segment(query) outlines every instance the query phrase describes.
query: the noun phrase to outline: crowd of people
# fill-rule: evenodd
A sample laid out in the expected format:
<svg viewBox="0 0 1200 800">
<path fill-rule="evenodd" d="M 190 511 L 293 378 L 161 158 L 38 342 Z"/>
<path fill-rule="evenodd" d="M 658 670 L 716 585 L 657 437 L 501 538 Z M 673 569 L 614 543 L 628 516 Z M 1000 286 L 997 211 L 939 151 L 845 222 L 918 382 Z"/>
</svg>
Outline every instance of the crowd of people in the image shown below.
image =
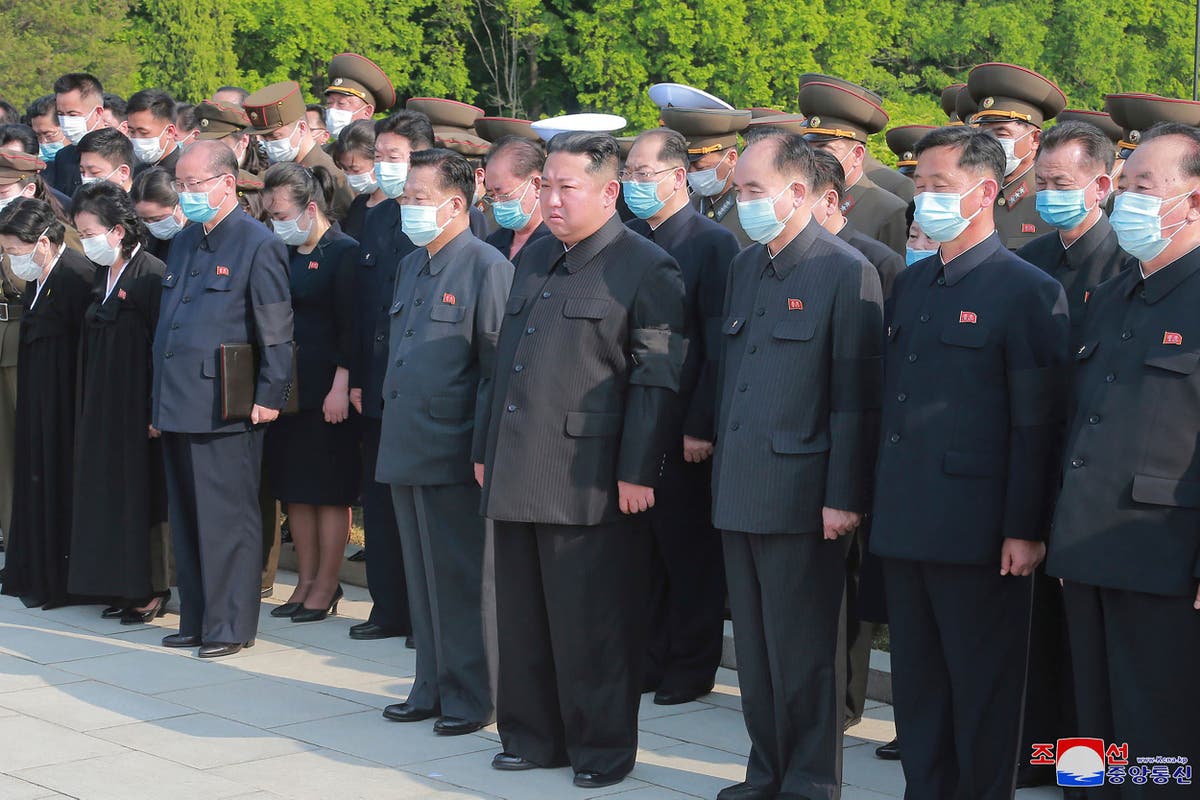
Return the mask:
<svg viewBox="0 0 1200 800">
<path fill-rule="evenodd" d="M 362 505 L 372 611 L 350 638 L 403 640 L 417 652 L 412 692 L 382 715 L 451 737 L 499 724 L 498 771 L 572 766 L 576 787 L 610 787 L 635 767 L 639 696 L 670 706 L 709 694 L 721 659 L 724 618 L 731 616 L 750 753 L 744 781 L 720 791 L 718 800 L 830 800 L 841 796 L 841 735 L 862 717 L 875 627 L 889 624 L 897 739 L 876 753 L 902 762 L 909 800 L 1001 800 L 1022 786 L 1059 782 L 1068 797 L 1189 796 L 1200 745 L 1200 462 L 1194 453 L 1200 427 L 1200 103 L 1142 94 L 1110 94 L 1106 111 L 1074 110 L 1051 80 L 1014 64 L 981 64 L 941 95 L 947 121 L 890 128 L 878 94 L 830 75 L 801 75 L 798 110 L 740 109 L 679 83 L 651 86 L 663 125 L 618 139 L 619 117 L 577 114 L 536 122 L 498 117 L 449 98 L 399 98 L 386 75 L 362 55 L 335 56 L 321 106 L 289 80 L 250 92 L 230 85 L 192 106 L 152 88 L 122 100 L 85 72 L 64 75 L 23 113 L 0 102 L 0 371 L 0 523 L 7 552 L 0 590 L 34 608 L 86 603 L 128 626 L 162 617 L 177 586 L 180 627 L 161 642 L 216 659 L 252 646 L 278 561 L 282 505 L 299 566 L 296 588 L 270 615 L 310 624 L 337 612 L 352 506 Z M 1073 736 L 1102 743 L 1065 778 L 1053 767 Z M 871 157 L 867 141 L 884 130 L 896 169 Z"/>
</svg>

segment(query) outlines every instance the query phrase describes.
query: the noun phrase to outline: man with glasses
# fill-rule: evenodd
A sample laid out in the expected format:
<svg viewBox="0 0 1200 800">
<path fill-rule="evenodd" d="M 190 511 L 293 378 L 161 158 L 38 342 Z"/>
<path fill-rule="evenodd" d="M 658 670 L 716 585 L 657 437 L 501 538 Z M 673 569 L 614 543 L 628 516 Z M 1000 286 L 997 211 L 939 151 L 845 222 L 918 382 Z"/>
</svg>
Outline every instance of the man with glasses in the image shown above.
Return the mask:
<svg viewBox="0 0 1200 800">
<path fill-rule="evenodd" d="M 183 212 L 194 223 L 175 237 L 164 273 L 161 307 L 153 348 L 152 426 L 162 432 L 169 509 L 181 604 L 180 631 L 162 639 L 166 647 L 199 647 L 199 657 L 225 657 L 253 644 L 257 630 L 263 545 L 258 495 L 264 426 L 276 418 L 292 390 L 292 314 L 286 248 L 270 230 L 241 210 L 237 196 L 237 163 L 232 150 L 217 141 L 198 141 L 185 151 L 176 166 L 176 189 Z M 253 404 L 249 419 L 226 419 L 222 412 L 219 350 L 222 344 L 253 343 L 258 355 Z"/>
<path fill-rule="evenodd" d="M 644 689 L 654 688 L 656 705 L 674 705 L 692 701 L 711 691 L 722 654 L 725 587 L 721 539 L 711 522 L 711 458 L 713 451 L 717 362 L 721 322 L 729 264 L 740 249 L 735 235 L 688 203 L 688 143 L 680 133 L 662 127 L 641 134 L 634 142 L 620 175 L 625 201 L 636 218 L 626 225 L 667 251 L 680 266 L 685 286 L 684 359 L 677 402 L 668 425 L 665 454 L 655 505 L 648 516 L 653 539 L 651 627 Z"/>
<path fill-rule="evenodd" d="M 539 204 L 542 171 L 545 161 L 545 151 L 539 143 L 522 135 L 503 135 L 494 144 L 485 161 L 484 169 L 485 202 L 489 204 L 499 228 L 485 239 L 515 265 L 519 263 L 519 257 L 526 245 L 551 234 L 544 222 Z"/>
</svg>

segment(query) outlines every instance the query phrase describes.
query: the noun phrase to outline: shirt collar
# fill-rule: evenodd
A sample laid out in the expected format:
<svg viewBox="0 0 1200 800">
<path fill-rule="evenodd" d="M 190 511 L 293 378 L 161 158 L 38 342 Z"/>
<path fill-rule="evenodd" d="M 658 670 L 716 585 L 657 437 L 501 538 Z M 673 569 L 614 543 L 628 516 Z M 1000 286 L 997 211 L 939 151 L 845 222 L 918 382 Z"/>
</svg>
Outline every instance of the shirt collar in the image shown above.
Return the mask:
<svg viewBox="0 0 1200 800">
<path fill-rule="evenodd" d="M 700 214 L 689 204 L 685 204 L 674 212 L 671 216 L 664 220 L 656 227 L 650 227 L 652 241 L 661 244 L 669 242 L 680 236 L 686 223 L 692 216 Z"/>
<path fill-rule="evenodd" d="M 467 245 L 469 241 L 474 235 L 468 226 L 448 242 L 429 259 L 428 266 L 428 271 L 431 276 L 437 276 L 450 261 L 454 259 Z"/>
<path fill-rule="evenodd" d="M 618 214 L 613 213 L 605 223 L 595 232 L 565 251 L 563 259 L 563 266 L 570 273 L 574 273 L 586 266 L 589 262 L 621 233 L 625 227 L 621 221 Z"/>
<path fill-rule="evenodd" d="M 936 280 L 939 275 L 944 276 L 946 285 L 953 286 L 967 276 L 971 271 L 994 255 L 1003 246 L 997 233 L 993 231 L 989 236 L 949 262 L 942 265 L 942 270 L 934 272 L 931 281 Z M 938 260 L 942 260 L 939 253 Z"/>
<path fill-rule="evenodd" d="M 221 219 L 211 231 L 205 231 L 201 224 L 201 249 L 211 252 L 218 250 L 226 240 L 236 235 L 235 229 L 239 220 L 249 217 L 239 204 L 232 209 L 225 217 Z"/>
<path fill-rule="evenodd" d="M 1065 262 L 1071 269 L 1077 269 L 1085 267 L 1097 249 L 1108 237 L 1112 230 L 1111 226 L 1105 214 L 1101 212 L 1094 224 L 1080 237 L 1069 246 L 1064 246 Z"/>
<path fill-rule="evenodd" d="M 1127 297 L 1140 285 L 1142 286 L 1141 296 L 1148 304 L 1152 304 L 1165 297 L 1173 290 L 1200 269 L 1200 247 L 1196 247 L 1148 276 L 1143 276 L 1141 263 L 1137 261 L 1138 271 L 1128 270 L 1131 274 L 1124 289 Z"/>
<path fill-rule="evenodd" d="M 814 218 L 810 218 L 809 223 L 778 253 L 772 258 L 766 245 L 761 245 L 763 260 L 762 269 L 773 268 L 775 277 L 780 280 L 785 279 L 794 269 L 805 255 L 811 245 L 824 230 Z"/>
</svg>

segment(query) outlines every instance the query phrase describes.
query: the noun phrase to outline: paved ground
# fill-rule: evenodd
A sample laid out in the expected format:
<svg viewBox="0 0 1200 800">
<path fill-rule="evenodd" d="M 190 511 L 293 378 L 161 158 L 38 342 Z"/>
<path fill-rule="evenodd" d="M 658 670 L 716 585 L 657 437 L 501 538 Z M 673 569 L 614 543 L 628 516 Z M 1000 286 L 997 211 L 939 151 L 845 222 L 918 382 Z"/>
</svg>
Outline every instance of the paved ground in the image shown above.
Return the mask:
<svg viewBox="0 0 1200 800">
<path fill-rule="evenodd" d="M 173 632 L 178 617 L 170 613 L 155 625 L 130 628 L 99 618 L 98 606 L 29 611 L 13 598 L 0 598 L 0 797 L 4 800 L 69 797 L 91 800 L 220 800 L 350 800 L 469 800 L 473 798 L 552 800 L 616 796 L 623 800 L 669 800 L 714 797 L 719 788 L 742 779 L 748 743 L 741 717 L 736 673 L 722 669 L 716 691 L 703 701 L 669 708 L 643 701 L 639 761 L 632 777 L 616 787 L 589 792 L 572 787 L 569 769 L 498 774 L 488 765 L 499 744 L 494 730 L 445 739 L 431 733 L 431 722 L 399 725 L 380 718 L 380 708 L 407 695 L 415 660 L 399 639 L 360 643 L 347 638 L 347 627 L 365 618 L 370 606 L 365 590 L 349 587 L 338 618 L 302 625 L 272 618 L 266 612 L 290 593 L 291 575 L 283 574 L 274 600 L 264 603 L 257 646 L 236 656 L 211 662 L 196 659 L 191 650 L 166 650 L 157 645 L 163 633 Z M 872 749 L 893 736 L 892 708 L 872 702 L 866 718 L 845 739 L 845 800 L 887 800 L 904 794 L 900 766 L 875 760 Z M 1057 798 L 1055 789 L 1020 793 L 1021 800 Z"/>
</svg>

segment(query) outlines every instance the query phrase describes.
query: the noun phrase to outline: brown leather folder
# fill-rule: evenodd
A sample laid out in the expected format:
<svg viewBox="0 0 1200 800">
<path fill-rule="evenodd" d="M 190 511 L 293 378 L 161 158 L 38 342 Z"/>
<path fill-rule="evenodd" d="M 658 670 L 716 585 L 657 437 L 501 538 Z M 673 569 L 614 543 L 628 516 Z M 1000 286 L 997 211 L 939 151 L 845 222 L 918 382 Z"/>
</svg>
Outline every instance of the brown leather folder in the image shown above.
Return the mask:
<svg viewBox="0 0 1200 800">
<path fill-rule="evenodd" d="M 223 421 L 249 420 L 255 400 L 259 358 L 256 346 L 246 343 L 220 344 L 219 351 L 219 374 L 221 398 L 221 412 Z M 296 384 L 297 363 L 296 358 L 296 347 L 293 342 L 291 376 L 282 414 L 293 414 L 299 411 L 299 395 Z"/>
</svg>

